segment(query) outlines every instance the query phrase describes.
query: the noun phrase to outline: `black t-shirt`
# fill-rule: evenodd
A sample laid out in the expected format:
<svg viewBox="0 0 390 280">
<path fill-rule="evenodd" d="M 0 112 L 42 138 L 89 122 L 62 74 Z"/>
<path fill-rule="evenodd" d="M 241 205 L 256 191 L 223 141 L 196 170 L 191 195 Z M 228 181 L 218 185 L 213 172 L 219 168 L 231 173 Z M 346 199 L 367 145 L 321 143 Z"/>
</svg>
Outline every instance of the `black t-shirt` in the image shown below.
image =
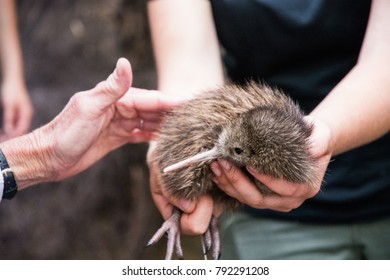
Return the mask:
<svg viewBox="0 0 390 280">
<path fill-rule="evenodd" d="M 243 83 L 251 78 L 281 88 L 302 106 L 305 112 L 309 113 L 351 69 L 356 63 L 367 24 L 371 2 L 365 0 L 215 0 L 212 3 L 215 22 L 219 39 L 225 50 L 224 59 L 230 79 L 237 83 Z M 270 210 L 257 210 L 246 207 L 246 210 L 256 215 L 321 223 L 355 222 L 390 216 L 390 133 L 377 141 L 335 157 L 330 164 L 321 191 L 313 198 L 308 200 L 300 207 L 288 213 L 283 213 Z"/>
</svg>

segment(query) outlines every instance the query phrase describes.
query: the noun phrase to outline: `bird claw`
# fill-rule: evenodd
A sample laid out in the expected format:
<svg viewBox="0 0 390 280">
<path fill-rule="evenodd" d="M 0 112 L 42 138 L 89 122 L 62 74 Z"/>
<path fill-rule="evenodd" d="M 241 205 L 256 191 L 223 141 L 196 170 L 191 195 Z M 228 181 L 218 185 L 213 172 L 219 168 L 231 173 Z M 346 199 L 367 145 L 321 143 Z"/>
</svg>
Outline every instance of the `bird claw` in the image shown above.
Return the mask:
<svg viewBox="0 0 390 280">
<path fill-rule="evenodd" d="M 219 260 L 221 256 L 221 241 L 219 233 L 218 218 L 213 215 L 211 218 L 210 225 L 211 235 L 213 242 L 213 248 L 212 255 L 214 260 Z"/>
<path fill-rule="evenodd" d="M 212 244 L 212 239 L 211 234 L 210 227 L 209 227 L 206 232 L 202 235 L 202 240 L 203 244 L 204 252 L 203 252 L 205 256 L 208 254 L 211 248 Z"/>
<path fill-rule="evenodd" d="M 163 235 L 167 234 L 168 241 L 167 242 L 167 249 L 165 259 L 170 261 L 172 258 L 174 249 L 176 249 L 176 255 L 178 259 L 183 259 L 183 252 L 181 244 L 180 231 L 180 219 L 182 212 L 178 209 L 174 207 L 171 217 L 165 221 L 161 227 L 157 231 L 149 241 L 147 245 L 148 246 L 154 245 L 156 243 L 161 239 Z M 221 246 L 220 241 L 220 237 L 218 223 L 218 219 L 214 216 L 212 216 L 208 229 L 202 237 L 202 241 L 204 245 L 204 253 L 205 257 L 212 249 L 211 255 L 214 260 L 218 260 L 220 257 Z"/>
<path fill-rule="evenodd" d="M 209 226 L 206 232 L 203 234 L 202 239 L 203 246 L 205 259 L 207 259 L 207 256 L 212 249 L 211 254 L 211 255 L 214 260 L 218 260 L 220 258 L 221 246 L 220 240 L 220 236 L 217 217 L 213 216 L 212 217 Z"/>
<path fill-rule="evenodd" d="M 221 250 L 220 235 L 219 230 L 218 221 L 217 217 L 213 216 L 212 216 L 209 227 L 211 235 L 212 243 L 212 256 L 214 260 L 218 260 L 220 258 Z"/>
<path fill-rule="evenodd" d="M 176 248 L 176 254 L 179 259 L 183 259 L 183 251 L 181 246 L 180 231 L 180 219 L 182 212 L 178 209 L 174 207 L 171 217 L 165 221 L 161 227 L 157 231 L 149 241 L 146 246 L 154 245 L 156 243 L 161 239 L 163 235 L 167 234 L 168 241 L 167 242 L 167 250 L 165 258 L 167 261 L 172 259 L 174 249 Z"/>
</svg>

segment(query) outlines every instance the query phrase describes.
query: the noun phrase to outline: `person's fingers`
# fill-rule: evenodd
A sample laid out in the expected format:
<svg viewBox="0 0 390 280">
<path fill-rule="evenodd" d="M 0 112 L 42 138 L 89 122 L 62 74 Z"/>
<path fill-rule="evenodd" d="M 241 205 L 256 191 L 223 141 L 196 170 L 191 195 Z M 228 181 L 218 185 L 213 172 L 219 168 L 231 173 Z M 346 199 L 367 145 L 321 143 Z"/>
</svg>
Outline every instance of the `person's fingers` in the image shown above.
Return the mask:
<svg viewBox="0 0 390 280">
<path fill-rule="evenodd" d="M 4 133 L 8 135 L 9 137 L 13 137 L 14 136 L 15 124 L 17 119 L 18 109 L 16 105 L 11 102 L 10 103 L 3 106 L 4 107 L 3 116 L 3 127 Z"/>
<path fill-rule="evenodd" d="M 306 197 L 297 197 L 281 196 L 277 194 L 268 194 L 263 196 L 263 199 L 259 208 L 264 208 L 271 209 L 277 211 L 284 212 L 288 212 L 301 206 L 303 202 L 308 198 Z"/>
<path fill-rule="evenodd" d="M 4 112 L 3 117 L 4 118 L 3 123 L 3 129 L 5 134 L 9 137 L 13 135 L 13 119 L 11 114 L 7 114 L 7 112 Z"/>
<path fill-rule="evenodd" d="M 166 220 L 170 217 L 172 213 L 173 205 L 167 200 L 165 196 L 164 196 L 160 193 L 153 193 L 152 191 L 152 196 L 156 206 L 162 216 L 164 220 Z"/>
<path fill-rule="evenodd" d="M 156 138 L 156 134 L 152 132 L 136 131 L 137 132 L 133 132 L 128 139 L 128 142 L 131 143 L 144 143 L 148 141 L 154 140 Z"/>
<path fill-rule="evenodd" d="M 184 199 L 180 199 L 170 196 L 165 195 L 161 192 L 157 191 L 158 192 L 154 192 L 152 188 L 152 195 L 155 203 L 161 214 L 165 220 L 169 218 L 171 215 L 173 206 L 175 206 L 181 210 L 185 213 L 191 213 L 194 211 L 196 204 L 194 201 L 192 201 Z M 155 184 L 157 183 L 152 183 Z"/>
<path fill-rule="evenodd" d="M 181 97 L 168 95 L 157 91 L 134 88 L 132 86 L 127 92 L 116 104 L 117 109 L 121 115 L 127 118 L 132 118 L 138 116 L 143 118 L 147 118 L 151 114 L 159 113 L 163 111 L 171 109 L 179 105 L 184 101 L 188 99 L 187 97 Z"/>
<path fill-rule="evenodd" d="M 117 62 L 115 70 L 113 72 L 105 81 L 101 82 L 94 88 L 87 93 L 93 95 L 94 99 L 91 99 L 95 106 L 97 106 L 96 110 L 103 110 L 110 106 L 122 97 L 128 90 L 132 83 L 132 72 L 130 62 L 124 58 L 120 58 Z"/>
<path fill-rule="evenodd" d="M 299 197 L 305 197 L 309 198 L 315 195 L 319 191 L 315 187 L 304 183 L 294 183 L 281 179 L 279 179 L 259 173 L 251 167 L 247 167 L 247 169 L 257 180 L 261 182 L 269 188 L 274 192 L 282 196 Z"/>
<path fill-rule="evenodd" d="M 169 202 L 181 210 L 185 213 L 192 213 L 194 210 L 196 206 L 196 202 L 188 199 L 180 198 L 175 197 L 168 194 L 164 192 L 164 196 L 166 197 Z"/>
<path fill-rule="evenodd" d="M 263 208 L 262 201 L 263 203 L 263 195 L 251 180 L 241 170 L 225 160 L 218 160 L 218 162 L 222 172 L 221 175 L 214 179 L 219 187 L 221 189 L 230 196 L 235 198 L 242 203 L 249 205 L 256 208 Z"/>
<path fill-rule="evenodd" d="M 181 210 L 186 213 L 190 213 L 194 211 L 196 202 L 186 199 L 181 199 L 168 194 L 165 187 L 162 184 L 159 178 L 160 174 L 158 169 L 157 164 L 149 162 L 150 174 L 150 185 L 152 196 L 158 208 L 164 219 L 168 219 L 172 212 L 172 204 Z M 148 150 L 148 155 L 150 152 Z"/>
<path fill-rule="evenodd" d="M 212 162 L 211 167 L 215 175 L 216 175 L 213 180 L 218 186 L 222 190 L 230 196 L 236 199 L 242 203 L 258 209 L 264 209 L 266 208 L 284 212 L 287 212 L 300 206 L 306 199 L 315 195 L 319 190 L 303 184 L 295 184 L 282 180 L 276 179 L 271 177 L 256 173 L 251 170 L 252 175 L 273 191 L 275 192 L 271 194 L 263 194 L 251 180 L 239 169 L 230 163 L 220 159 L 218 162 Z M 219 166 L 219 170 L 215 167 Z"/>
<path fill-rule="evenodd" d="M 241 202 L 243 201 L 243 197 L 242 197 L 234 186 L 234 184 L 229 180 L 225 174 L 225 171 L 221 164 L 220 165 L 221 160 L 217 161 L 215 161 L 210 164 L 210 167 L 215 176 L 212 181 L 217 184 L 220 189 L 230 196 L 235 198 L 239 201 Z M 237 175 L 237 173 L 234 170 L 235 175 L 233 173 L 234 179 L 232 180 L 237 180 Z M 229 166 L 225 166 L 225 168 L 229 168 L 230 170 Z M 234 169 L 234 167 L 230 167 L 232 168 Z M 238 174 L 238 176 L 240 176 L 240 174 Z"/>
<path fill-rule="evenodd" d="M 18 109 L 18 116 L 17 121 L 15 127 L 15 136 L 18 136 L 23 134 L 27 132 L 30 127 L 32 118 L 33 112 L 32 108 L 26 106 L 22 108 L 20 106 Z"/>
<path fill-rule="evenodd" d="M 198 235 L 203 234 L 207 229 L 209 225 L 213 211 L 213 207 L 214 203 L 212 198 L 208 195 L 204 195 L 197 200 L 196 207 L 190 214 L 184 213 L 182 214 L 181 223 L 181 229 L 185 234 Z"/>
<path fill-rule="evenodd" d="M 150 171 L 149 183 L 150 185 L 151 194 L 156 206 L 164 219 L 165 220 L 169 218 L 171 216 L 172 212 L 172 205 L 169 201 L 163 194 L 161 188 L 160 181 L 158 178 L 158 170 L 156 164 L 152 163 L 153 162 L 148 162 Z M 148 156 L 149 158 L 150 156 L 151 150 L 149 147 Z"/>
</svg>

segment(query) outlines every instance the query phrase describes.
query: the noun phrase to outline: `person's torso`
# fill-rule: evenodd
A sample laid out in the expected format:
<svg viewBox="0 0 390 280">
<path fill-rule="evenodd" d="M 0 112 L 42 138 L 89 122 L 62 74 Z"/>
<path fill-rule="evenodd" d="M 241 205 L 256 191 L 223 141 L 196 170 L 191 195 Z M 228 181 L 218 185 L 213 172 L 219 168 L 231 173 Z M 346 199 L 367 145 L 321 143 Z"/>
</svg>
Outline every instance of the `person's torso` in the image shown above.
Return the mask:
<svg viewBox="0 0 390 280">
<path fill-rule="evenodd" d="M 356 64 L 367 24 L 371 1 L 362 0 L 214 0 L 212 3 L 215 22 L 219 39 L 225 51 L 224 59 L 228 74 L 233 82 L 242 83 L 251 79 L 262 81 L 282 89 L 301 105 L 306 113 L 310 112 L 349 71 Z M 274 217 L 287 218 L 317 222 L 343 222 L 365 220 L 390 214 L 390 134 L 370 144 L 338 156 L 330 163 L 322 190 L 317 196 L 307 201 L 299 208 L 287 214 L 271 211 L 247 210 L 259 215 L 268 215 Z"/>
</svg>

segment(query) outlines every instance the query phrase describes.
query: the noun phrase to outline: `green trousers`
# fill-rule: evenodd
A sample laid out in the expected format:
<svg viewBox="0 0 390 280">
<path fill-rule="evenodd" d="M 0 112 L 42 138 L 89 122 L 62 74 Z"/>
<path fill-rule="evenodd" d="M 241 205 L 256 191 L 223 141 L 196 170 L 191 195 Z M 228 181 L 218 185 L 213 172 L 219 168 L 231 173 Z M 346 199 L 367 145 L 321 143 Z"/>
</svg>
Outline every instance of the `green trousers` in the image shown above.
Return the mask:
<svg viewBox="0 0 390 280">
<path fill-rule="evenodd" d="M 243 212 L 237 212 L 232 214 L 226 214 L 220 218 L 222 237 L 222 250 L 221 259 L 257 259 L 282 260 L 295 259 L 299 260 L 360 259 L 390 259 L 390 218 L 369 222 L 344 225 L 337 224 L 333 225 L 311 224 L 297 222 L 259 218 Z"/>
</svg>

